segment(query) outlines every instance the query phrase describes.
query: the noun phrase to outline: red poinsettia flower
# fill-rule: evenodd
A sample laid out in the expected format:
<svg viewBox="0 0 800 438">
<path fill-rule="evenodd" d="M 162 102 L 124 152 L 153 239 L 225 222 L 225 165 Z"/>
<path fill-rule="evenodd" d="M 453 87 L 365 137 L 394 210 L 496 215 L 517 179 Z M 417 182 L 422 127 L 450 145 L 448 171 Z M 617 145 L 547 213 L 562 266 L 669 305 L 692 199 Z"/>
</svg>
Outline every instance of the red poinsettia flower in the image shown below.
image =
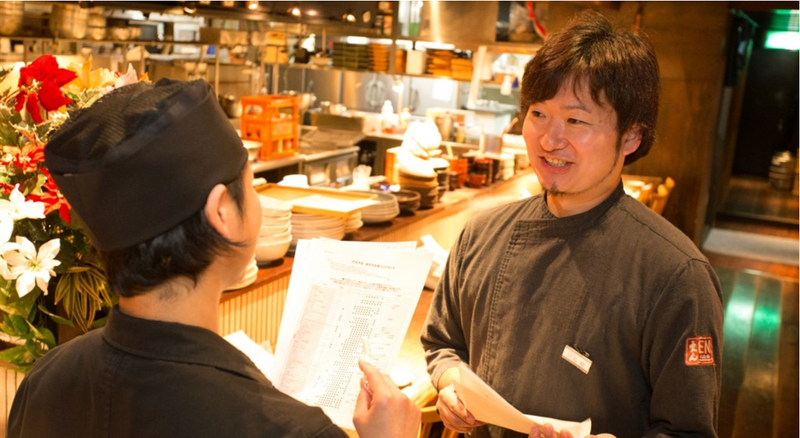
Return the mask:
<svg viewBox="0 0 800 438">
<path fill-rule="evenodd" d="M 62 194 L 58 189 L 46 168 L 41 168 L 40 171 L 47 177 L 42 187 L 42 195 L 29 194 L 26 199 L 37 202 L 42 202 L 45 206 L 45 216 L 58 209 L 60 217 L 67 223 L 71 223 L 70 213 L 70 206 Z"/>
<path fill-rule="evenodd" d="M 54 56 L 50 55 L 43 55 L 38 58 L 28 65 L 20 70 L 20 78 L 18 84 L 20 91 L 16 98 L 15 109 L 19 112 L 24 106 L 36 123 L 42 123 L 41 108 L 47 112 L 56 110 L 62 106 L 73 102 L 63 94 L 59 89 L 76 78 L 77 74 L 71 70 L 60 68 Z"/>
</svg>

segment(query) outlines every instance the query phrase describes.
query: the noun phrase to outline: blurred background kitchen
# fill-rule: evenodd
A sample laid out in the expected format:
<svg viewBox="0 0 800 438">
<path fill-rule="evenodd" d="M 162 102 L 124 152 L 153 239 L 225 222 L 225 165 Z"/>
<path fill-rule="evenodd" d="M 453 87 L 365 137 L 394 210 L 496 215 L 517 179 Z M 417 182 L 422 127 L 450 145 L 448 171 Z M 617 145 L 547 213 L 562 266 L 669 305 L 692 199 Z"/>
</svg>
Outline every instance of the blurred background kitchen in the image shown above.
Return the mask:
<svg viewBox="0 0 800 438">
<path fill-rule="evenodd" d="M 205 79 L 214 87 L 231 122 L 253 146 L 253 171 L 270 182 L 279 182 L 285 175 L 306 174 L 309 185 L 335 187 L 351 185 L 356 165 L 371 166 L 371 176 L 395 183 L 396 149 L 408 141 L 409 126 L 428 126 L 411 138 L 427 154 L 452 159 L 496 154 L 510 162 L 511 174 L 525 168 L 525 147 L 520 135 L 523 121 L 518 112 L 519 83 L 525 63 L 534 56 L 548 32 L 559 30 L 574 13 L 588 6 L 599 10 L 619 27 L 645 31 L 655 45 L 661 69 L 662 95 L 656 145 L 650 155 L 625 169 L 627 189 L 659 212 L 705 250 L 723 280 L 728 308 L 741 296 L 751 296 L 743 306 L 753 334 L 729 346 L 739 356 L 726 355 L 720 436 L 798 436 L 797 300 L 798 178 L 798 26 L 800 15 L 797 2 L 520 2 L 516 1 L 450 2 L 413 0 L 394 2 L 269 2 L 265 1 L 105 2 L 0 2 L 0 67 L 16 68 L 43 54 L 56 54 L 61 64 L 84 63 L 91 57 L 92 66 L 124 71 L 130 66 L 151 78 Z M 276 110 L 289 122 L 285 138 L 248 138 L 247 115 L 256 116 L 279 101 L 246 100 L 257 96 L 292 96 L 291 104 Z M 760 342 L 755 334 L 758 311 L 772 296 L 779 303 L 768 310 L 775 317 L 774 336 Z M 755 281 L 743 273 L 759 271 Z M 431 125 L 437 139 L 427 139 Z M 667 193 L 658 204 L 660 186 Z"/>
</svg>

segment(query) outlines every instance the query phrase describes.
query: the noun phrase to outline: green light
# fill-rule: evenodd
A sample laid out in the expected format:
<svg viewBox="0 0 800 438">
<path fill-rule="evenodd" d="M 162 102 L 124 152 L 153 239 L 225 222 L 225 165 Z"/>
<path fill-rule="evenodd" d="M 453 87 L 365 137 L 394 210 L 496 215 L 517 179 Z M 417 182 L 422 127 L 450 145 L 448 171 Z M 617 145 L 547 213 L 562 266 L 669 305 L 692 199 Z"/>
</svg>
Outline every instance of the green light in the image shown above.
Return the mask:
<svg viewBox="0 0 800 438">
<path fill-rule="evenodd" d="M 800 49 L 800 32 L 782 31 L 768 31 L 766 37 L 765 48 L 770 49 L 779 49 L 797 51 Z"/>
</svg>

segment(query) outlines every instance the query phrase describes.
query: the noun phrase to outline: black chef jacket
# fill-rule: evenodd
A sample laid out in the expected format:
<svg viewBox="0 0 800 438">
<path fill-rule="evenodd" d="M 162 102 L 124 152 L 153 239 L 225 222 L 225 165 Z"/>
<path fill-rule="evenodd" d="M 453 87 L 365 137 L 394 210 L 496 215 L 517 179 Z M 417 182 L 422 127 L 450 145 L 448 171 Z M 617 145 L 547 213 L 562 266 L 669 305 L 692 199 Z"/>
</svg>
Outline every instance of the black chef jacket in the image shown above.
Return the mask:
<svg viewBox="0 0 800 438">
<path fill-rule="evenodd" d="M 114 308 L 105 328 L 93 331 L 54 349 L 46 354 L 23 381 L 15 397 L 9 418 L 8 437 L 46 438 L 51 437 L 306 437 L 347 437 L 319 408 L 308 406 L 278 391 L 247 357 L 218 335 L 206 329 L 181 324 L 146 320 L 125 315 Z"/>
</svg>

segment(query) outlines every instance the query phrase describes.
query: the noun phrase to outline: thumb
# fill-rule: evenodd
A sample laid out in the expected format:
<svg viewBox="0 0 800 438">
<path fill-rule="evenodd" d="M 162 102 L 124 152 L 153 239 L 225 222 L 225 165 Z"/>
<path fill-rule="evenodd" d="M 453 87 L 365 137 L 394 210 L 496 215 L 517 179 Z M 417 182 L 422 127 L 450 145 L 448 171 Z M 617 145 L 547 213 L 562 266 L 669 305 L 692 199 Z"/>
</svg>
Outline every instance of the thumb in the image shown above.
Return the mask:
<svg viewBox="0 0 800 438">
<path fill-rule="evenodd" d="M 381 390 L 385 386 L 385 381 L 380 371 L 368 362 L 362 359 L 359 359 L 358 362 L 359 367 L 363 373 L 368 385 L 369 389 L 373 394 L 377 391 Z"/>
<path fill-rule="evenodd" d="M 360 391 L 357 397 L 355 409 L 355 414 L 361 413 L 366 414 L 368 411 L 372 400 L 372 396 L 367 392 L 362 382 L 361 386 Z"/>
</svg>

